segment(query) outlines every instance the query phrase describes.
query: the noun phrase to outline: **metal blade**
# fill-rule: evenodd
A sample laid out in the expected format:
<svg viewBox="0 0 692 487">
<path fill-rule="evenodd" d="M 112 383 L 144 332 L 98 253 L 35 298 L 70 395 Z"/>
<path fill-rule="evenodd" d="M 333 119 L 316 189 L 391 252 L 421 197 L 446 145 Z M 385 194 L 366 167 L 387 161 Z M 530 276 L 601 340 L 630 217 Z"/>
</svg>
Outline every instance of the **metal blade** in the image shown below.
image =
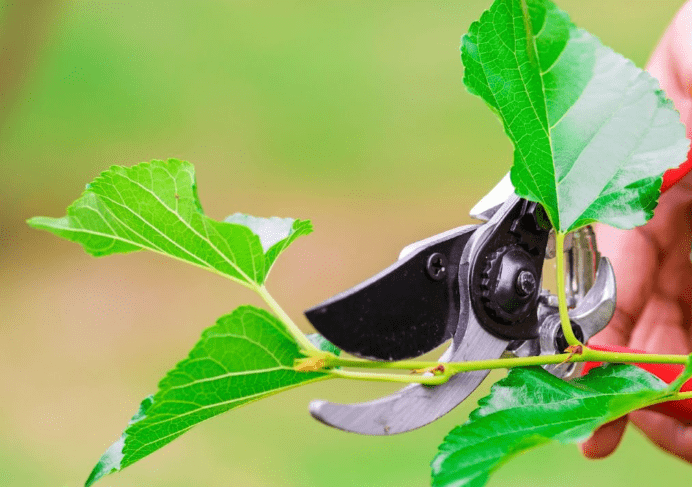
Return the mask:
<svg viewBox="0 0 692 487">
<path fill-rule="evenodd" d="M 426 425 L 446 414 L 468 397 L 480 384 L 488 374 L 489 370 L 483 370 L 456 374 L 445 383 L 437 386 L 411 385 L 392 395 L 369 402 L 354 404 L 338 404 L 325 401 L 313 401 L 310 405 L 310 412 L 314 418 L 330 426 L 346 431 L 370 435 L 386 435 L 406 432 Z M 509 342 L 495 337 L 484 331 L 477 323 L 469 324 L 467 332 L 471 335 L 461 342 L 461 346 L 452 353 L 445 354 L 441 361 L 467 361 L 501 357 Z"/>
<path fill-rule="evenodd" d="M 510 173 L 507 173 L 493 189 L 487 194 L 471 209 L 469 214 L 473 218 L 483 221 L 489 221 L 495 213 L 515 191 L 510 179 Z"/>
<path fill-rule="evenodd" d="M 601 257 L 593 285 L 579 302 L 575 309 L 569 311 L 569 317 L 575 332 L 584 344 L 594 335 L 606 327 L 614 314 L 616 303 L 616 285 L 614 271 L 610 262 L 606 257 Z M 558 310 L 556 306 L 542 304 L 539 313 L 541 322 L 539 339 L 525 341 L 520 347 L 512 351 L 515 356 L 546 355 L 562 354 L 567 345 L 562 332 Z M 579 375 L 582 363 L 564 363 L 557 364 L 544 365 L 543 368 L 555 376 L 568 380 Z"/>
<path fill-rule="evenodd" d="M 465 247 L 478 225 L 467 225 L 430 238 L 407 247 L 401 260 L 357 286 L 333 297 L 305 312 L 306 317 L 322 335 L 344 351 L 357 356 L 378 360 L 400 360 L 418 356 L 432 350 L 452 337 L 457 327 L 459 316 L 458 266 Z"/>
<path fill-rule="evenodd" d="M 601 256 L 595 282 L 584 298 L 579 303 L 576 308 L 569 313 L 570 319 L 581 331 L 583 344 L 587 342 L 591 337 L 605 328 L 613 317 L 616 306 L 616 284 L 614 270 L 608 258 Z M 563 364 L 559 366 L 543 366 L 552 374 L 567 380 L 580 376 L 585 363 L 575 363 L 573 364 Z M 555 354 L 563 351 L 555 350 Z"/>
<path fill-rule="evenodd" d="M 583 336 L 585 342 L 597 333 L 605 328 L 612 318 L 615 312 L 616 304 L 616 283 L 614 270 L 611 263 L 607 257 L 601 257 L 599 263 L 597 272 L 594 284 L 572 312 L 569 313 L 571 319 L 577 323 L 581 328 Z"/>
<path fill-rule="evenodd" d="M 450 378 L 448 382 L 437 386 L 411 385 L 390 396 L 369 402 L 356 404 L 337 404 L 324 401 L 313 401 L 310 406 L 310 412 L 317 420 L 341 430 L 372 435 L 385 435 L 406 432 L 423 426 L 437 419 L 450 411 L 468 397 L 480 384 L 490 371 L 484 370 L 457 374 Z M 469 285 L 469 271 L 471 256 L 475 255 L 481 236 L 477 231 L 467 244 L 461 257 L 458 275 L 460 298 L 459 320 L 450 347 L 441 358 L 441 362 L 455 362 L 499 358 L 506 349 L 510 342 L 496 337 L 486 332 L 478 321 L 472 307 L 468 291 Z"/>
</svg>

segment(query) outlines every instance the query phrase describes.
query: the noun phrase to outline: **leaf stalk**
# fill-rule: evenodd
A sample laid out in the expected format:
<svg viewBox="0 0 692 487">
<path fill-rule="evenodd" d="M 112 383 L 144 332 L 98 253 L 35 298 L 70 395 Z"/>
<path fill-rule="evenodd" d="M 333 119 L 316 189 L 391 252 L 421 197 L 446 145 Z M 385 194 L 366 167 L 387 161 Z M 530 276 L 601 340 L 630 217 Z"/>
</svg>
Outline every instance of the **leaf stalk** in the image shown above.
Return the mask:
<svg viewBox="0 0 692 487">
<path fill-rule="evenodd" d="M 293 321 L 290 317 L 274 299 L 264 285 L 258 285 L 253 288 L 277 316 L 285 325 L 291 334 L 299 344 L 301 348 L 309 354 L 314 353 L 322 353 L 319 349 L 311 343 L 307 337 Z"/>
<path fill-rule="evenodd" d="M 675 393 L 673 401 L 674 400 L 681 400 L 692 399 L 692 391 L 687 391 L 689 392 L 679 392 Z"/>
<path fill-rule="evenodd" d="M 567 234 L 559 232 L 556 228 L 555 234 L 556 236 L 556 263 L 558 306 L 560 319 L 562 330 L 568 345 L 575 347 L 583 344 L 575 337 L 569 317 L 566 299 L 564 267 L 564 240 Z"/>
<path fill-rule="evenodd" d="M 669 389 L 679 394 L 682 387 L 692 376 L 692 353 L 687 358 L 686 366 L 682 373 L 671 383 Z"/>
</svg>

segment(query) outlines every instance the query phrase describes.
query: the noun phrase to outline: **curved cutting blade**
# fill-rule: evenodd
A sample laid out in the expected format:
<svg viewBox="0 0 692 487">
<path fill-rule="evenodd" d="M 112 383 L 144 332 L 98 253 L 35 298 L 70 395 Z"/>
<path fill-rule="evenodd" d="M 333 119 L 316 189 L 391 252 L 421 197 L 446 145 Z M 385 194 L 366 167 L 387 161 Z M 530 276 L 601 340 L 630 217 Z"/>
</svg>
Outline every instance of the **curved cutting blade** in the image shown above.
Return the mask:
<svg viewBox="0 0 692 487">
<path fill-rule="evenodd" d="M 578 326 L 581 331 L 582 340 L 585 344 L 594 335 L 606 327 L 615 313 L 616 303 L 616 284 L 614 270 L 608 258 L 604 256 L 600 258 L 594 284 L 573 310 L 569 310 L 569 317 L 573 324 Z M 558 343 L 557 336 L 564 337 L 561 328 L 559 314 L 556 308 L 549 312 L 541 325 L 538 343 L 538 355 L 552 355 L 564 352 L 564 344 Z M 542 367 L 555 376 L 568 380 L 572 378 L 580 376 L 585 363 L 564 363 L 545 365 Z"/>
<path fill-rule="evenodd" d="M 451 338 L 457 327 L 459 316 L 458 266 L 465 247 L 478 225 L 467 225 L 430 238 L 408 247 L 399 261 L 362 283 L 321 303 L 305 312 L 306 317 L 325 338 L 346 352 L 358 356 L 378 360 L 400 360 L 418 356 L 430 351 Z"/>
<path fill-rule="evenodd" d="M 353 404 L 340 404 L 323 401 L 313 401 L 310 405 L 310 412 L 314 418 L 330 426 L 346 431 L 370 435 L 387 435 L 411 431 L 434 421 L 450 411 L 468 397 L 480 384 L 488 374 L 488 369 L 456 374 L 445 383 L 437 386 L 411 385 L 389 396 L 369 402 Z M 503 354 L 509 342 L 495 337 L 487 333 L 475 321 L 472 325 L 470 321 L 467 330 L 468 336 L 461 342 L 461 346 L 442 357 L 440 361 L 454 362 L 498 358 Z"/>
<path fill-rule="evenodd" d="M 325 401 L 313 401 L 310 406 L 310 411 L 314 418 L 328 425 L 347 431 L 372 435 L 385 435 L 406 432 L 423 426 L 437 419 L 450 411 L 468 397 L 480 384 L 490 371 L 484 370 L 456 374 L 445 383 L 437 386 L 411 385 L 389 396 L 369 402 L 354 404 L 338 404 Z M 470 259 L 476 252 L 484 230 L 480 230 L 472 235 L 464 250 L 460 262 L 458 274 L 458 284 L 461 291 L 459 317 L 451 346 L 440 359 L 441 362 L 455 362 L 499 358 L 506 349 L 510 342 L 494 336 L 484 330 L 473 311 L 468 291 Z"/>
</svg>

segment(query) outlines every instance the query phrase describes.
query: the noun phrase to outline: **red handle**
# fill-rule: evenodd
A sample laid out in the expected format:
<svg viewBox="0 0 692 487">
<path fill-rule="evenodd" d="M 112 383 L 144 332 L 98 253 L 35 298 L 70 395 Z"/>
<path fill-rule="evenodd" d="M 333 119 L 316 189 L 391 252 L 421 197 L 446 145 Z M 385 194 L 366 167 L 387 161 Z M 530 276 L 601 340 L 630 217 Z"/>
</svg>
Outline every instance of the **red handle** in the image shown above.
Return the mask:
<svg viewBox="0 0 692 487">
<path fill-rule="evenodd" d="M 685 423 L 692 424 L 692 399 L 685 399 L 687 400 L 673 401 L 659 404 L 649 408 L 666 415 L 677 419 Z M 651 373 L 669 384 L 673 382 L 684 369 L 684 365 L 670 364 L 633 364 Z M 588 345 L 591 349 L 603 351 L 627 353 L 637 353 L 646 354 L 646 352 L 629 349 L 625 347 L 593 345 Z M 581 374 L 585 374 L 592 369 L 603 364 L 600 362 L 586 362 Z M 685 383 L 681 389 L 684 392 L 692 390 L 692 379 Z"/>
<path fill-rule="evenodd" d="M 692 170 L 692 148 L 688 154 L 688 159 L 677 168 L 670 169 L 663 174 L 663 182 L 661 188 L 662 193 L 669 189 L 679 181 L 689 172 Z M 688 130 L 687 134 L 688 138 L 692 135 L 691 130 Z"/>
</svg>

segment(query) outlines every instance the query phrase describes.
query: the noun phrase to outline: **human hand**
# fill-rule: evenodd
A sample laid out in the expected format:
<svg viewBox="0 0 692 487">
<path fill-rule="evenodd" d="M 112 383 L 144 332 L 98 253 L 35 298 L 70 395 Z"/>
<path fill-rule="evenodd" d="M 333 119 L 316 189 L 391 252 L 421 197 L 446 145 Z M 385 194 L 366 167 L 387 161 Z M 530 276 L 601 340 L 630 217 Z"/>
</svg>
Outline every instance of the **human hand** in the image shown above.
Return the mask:
<svg viewBox="0 0 692 487">
<path fill-rule="evenodd" d="M 610 259 L 614 267 L 618 287 L 616 312 L 608 326 L 590 340 L 591 344 L 627 346 L 653 353 L 690 354 L 692 349 L 692 264 L 689 259 L 692 246 L 692 173 L 689 173 L 662 195 L 654 216 L 645 226 L 625 231 L 598 224 L 596 231 L 599 250 Z M 687 127 L 688 138 L 692 132 L 692 0 L 680 10 L 655 51 L 647 69 L 654 76 L 659 79 L 661 86 L 674 103 Z M 580 447 L 587 458 L 602 458 L 613 452 L 619 443 L 629 420 L 663 450 L 692 463 L 692 426 L 654 411 L 644 409 L 632 413 L 600 428 Z M 674 181 L 666 179 L 665 186 Z"/>
</svg>

